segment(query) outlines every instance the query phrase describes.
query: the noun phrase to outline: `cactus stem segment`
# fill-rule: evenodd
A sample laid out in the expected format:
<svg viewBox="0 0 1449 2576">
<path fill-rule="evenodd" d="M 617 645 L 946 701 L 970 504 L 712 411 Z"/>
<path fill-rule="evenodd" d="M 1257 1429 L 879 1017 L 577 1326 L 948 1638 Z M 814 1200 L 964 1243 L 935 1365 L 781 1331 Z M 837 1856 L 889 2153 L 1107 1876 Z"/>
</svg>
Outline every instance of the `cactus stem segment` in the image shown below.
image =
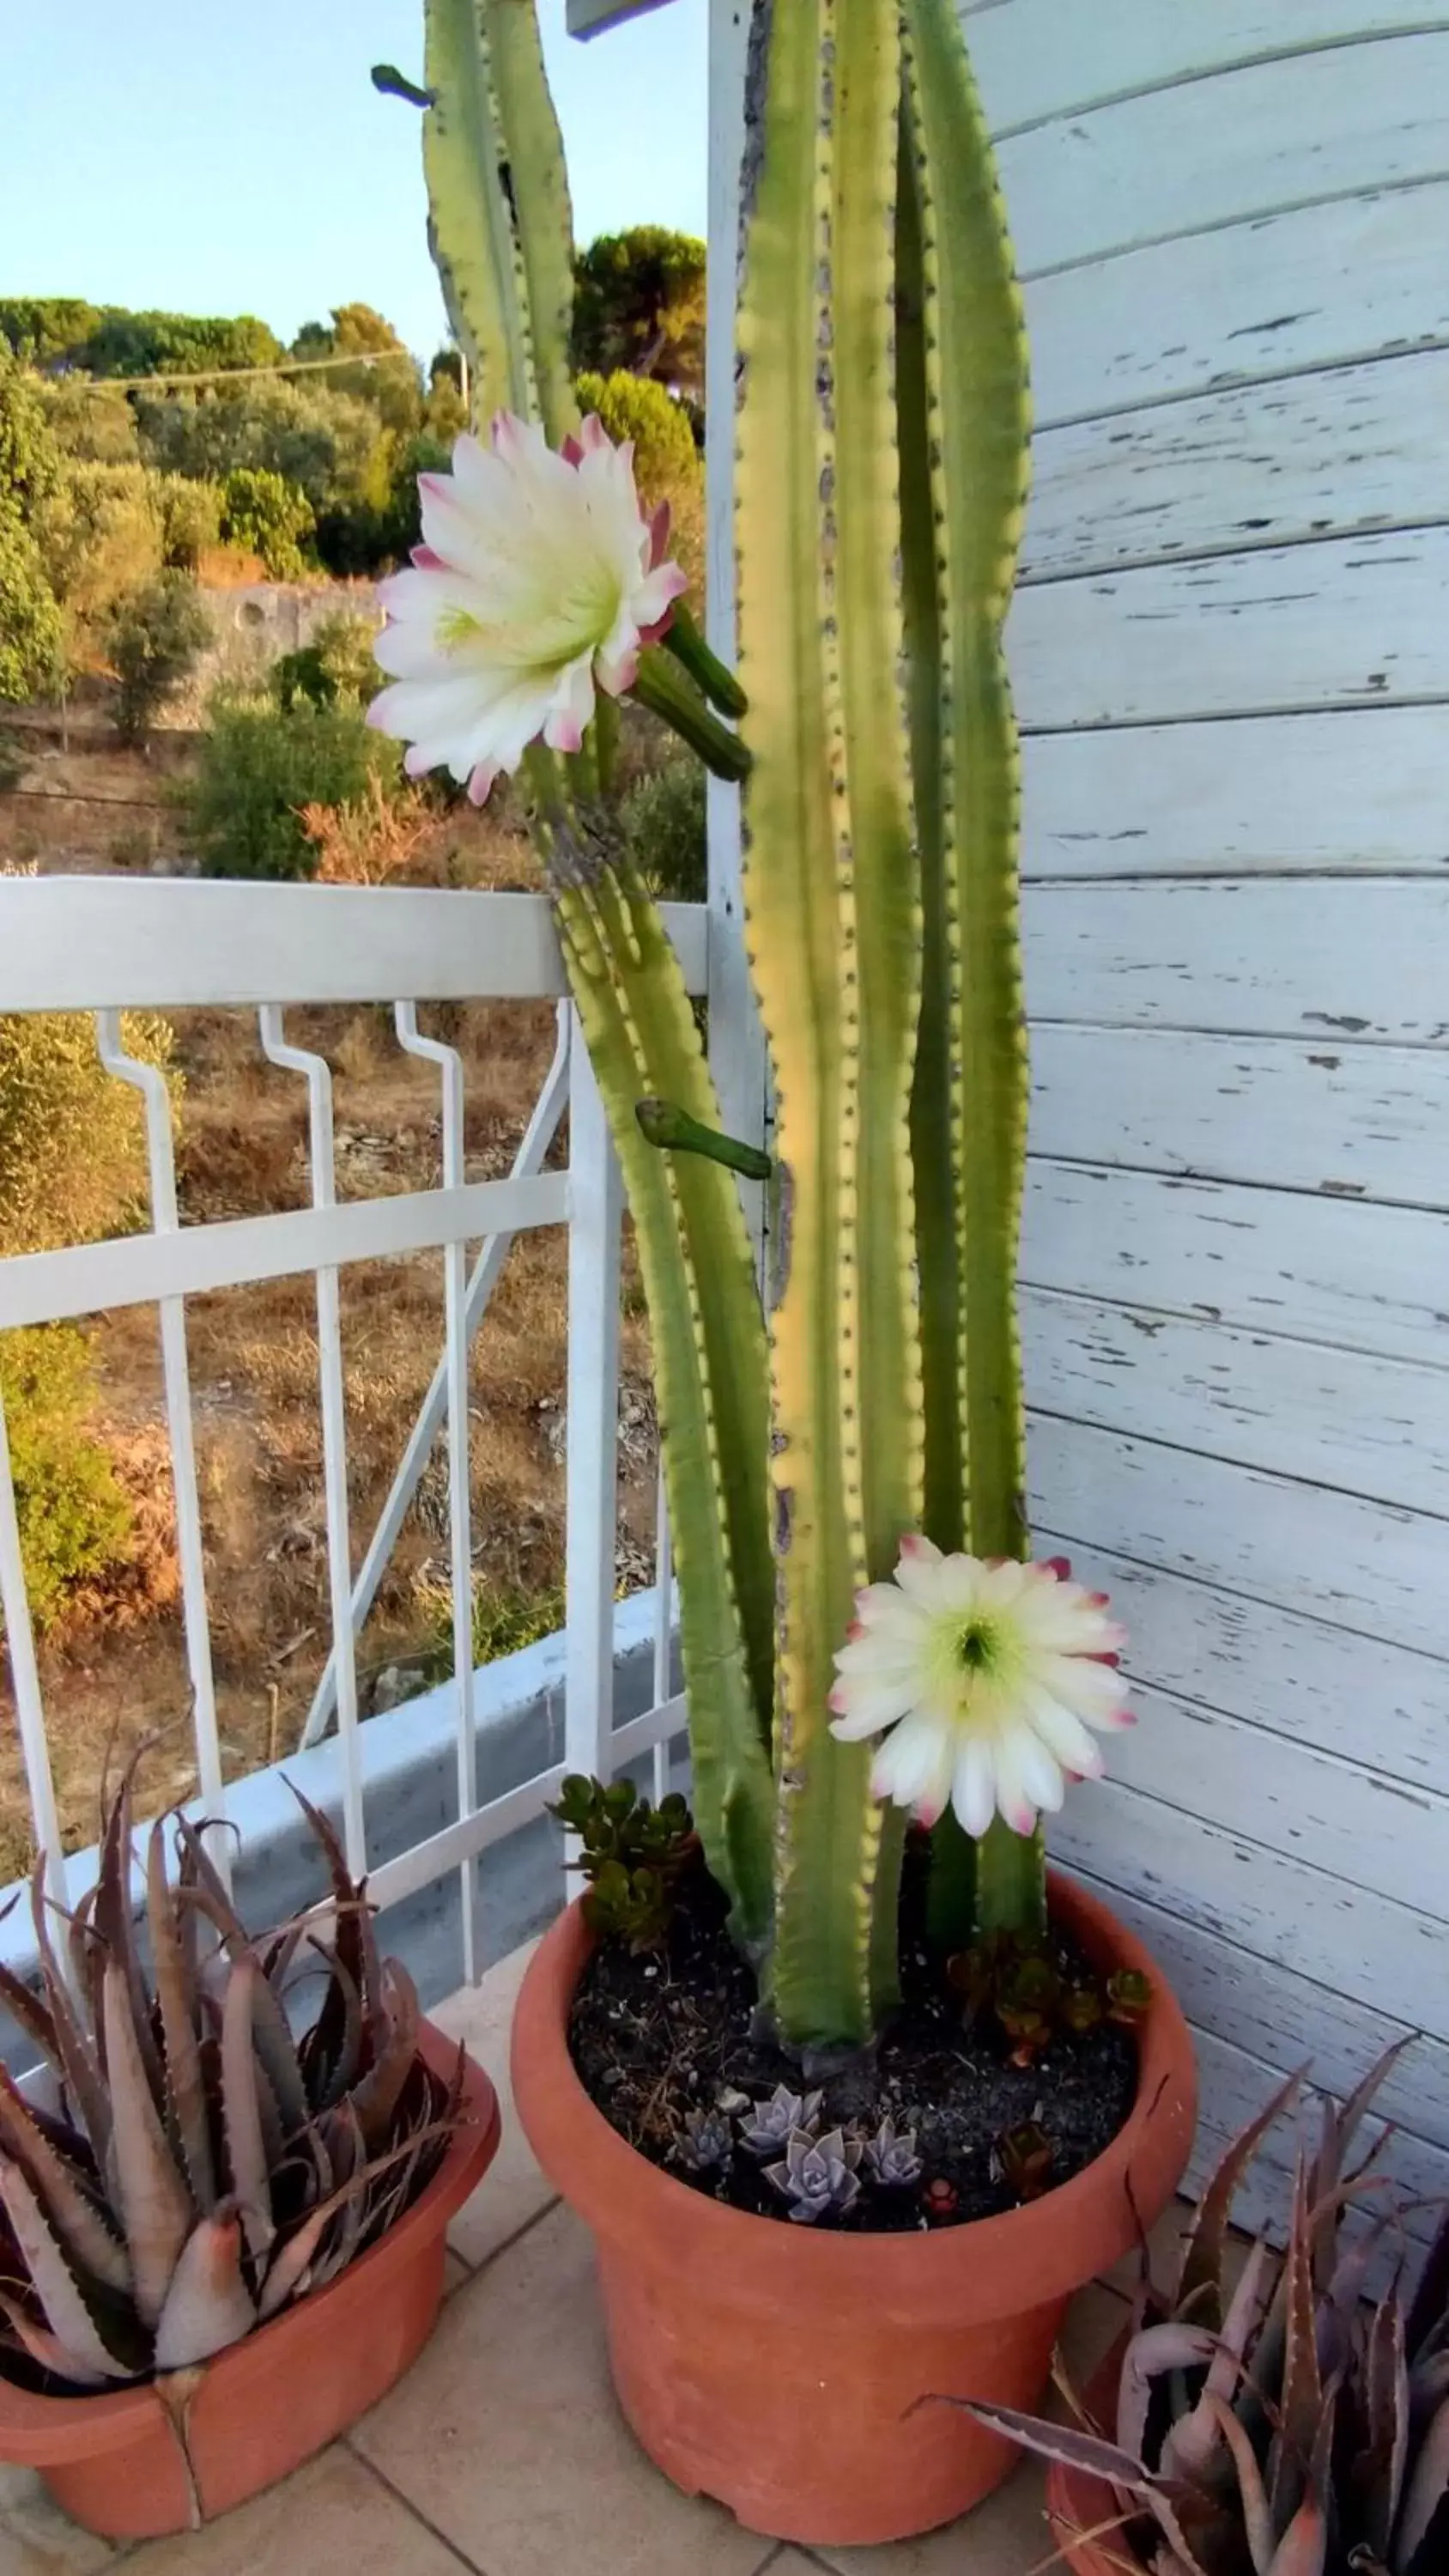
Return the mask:
<svg viewBox="0 0 1449 2576">
<path fill-rule="evenodd" d="M 770 1156 L 743 1141 L 705 1126 L 672 1103 L 658 1098 L 640 1099 L 635 1108 L 635 1119 L 646 1140 L 657 1148 L 700 1154 L 754 1181 L 768 1181 L 774 1167 Z"/>
<path fill-rule="evenodd" d="M 748 774 L 751 756 L 744 741 L 719 720 L 684 669 L 657 646 L 647 648 L 640 659 L 632 694 L 673 729 L 717 776 L 737 782 Z"/>
<path fill-rule="evenodd" d="M 663 642 L 690 675 L 713 706 L 736 721 L 747 713 L 748 699 L 734 674 L 721 662 L 708 645 L 687 604 L 683 599 L 676 602 Z"/>
</svg>

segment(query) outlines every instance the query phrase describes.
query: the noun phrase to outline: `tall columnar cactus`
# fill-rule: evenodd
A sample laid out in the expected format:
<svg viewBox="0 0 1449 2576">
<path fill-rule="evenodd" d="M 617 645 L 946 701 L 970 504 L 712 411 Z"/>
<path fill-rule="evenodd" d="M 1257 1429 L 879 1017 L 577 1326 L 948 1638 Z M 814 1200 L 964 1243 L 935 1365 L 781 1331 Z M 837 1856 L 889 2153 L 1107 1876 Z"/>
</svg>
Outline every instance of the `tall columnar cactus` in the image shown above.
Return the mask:
<svg viewBox="0 0 1449 2576">
<path fill-rule="evenodd" d="M 701 1833 L 783 2036 L 804 2046 L 864 2041 L 894 1996 L 903 1815 L 872 1797 L 869 1751 L 829 1732 L 835 1669 L 859 1588 L 890 1576 L 905 1533 L 986 1557 L 1025 1550 L 1022 1414 L 1013 1286 L 1026 1102 L 1016 922 L 1017 749 L 1000 641 L 1024 499 L 1027 419 L 1024 338 L 994 170 L 951 0 L 755 0 L 747 117 L 737 509 L 742 696 L 684 626 L 641 663 L 637 691 L 722 766 L 745 769 L 747 943 L 772 1057 L 778 1116 L 776 1295 L 766 1332 L 732 1173 L 706 1152 L 659 1152 L 635 1118 L 641 1099 L 671 1104 L 655 1135 L 720 1128 L 685 989 L 657 913 L 621 847 L 608 800 L 613 714 L 606 704 L 577 756 L 533 749 L 528 771 L 569 977 L 626 1177 L 653 1326 Z M 569 217 L 562 161 L 528 0 L 428 0 L 426 158 L 435 252 L 483 417 L 500 405 L 560 441 L 576 427 L 567 363 Z M 995 1825 L 979 1845 L 940 1849 L 938 1884 L 985 1923 L 1030 1923 L 1043 1906 L 1040 1843 Z M 704 697 L 743 720 L 737 741 Z"/>
</svg>

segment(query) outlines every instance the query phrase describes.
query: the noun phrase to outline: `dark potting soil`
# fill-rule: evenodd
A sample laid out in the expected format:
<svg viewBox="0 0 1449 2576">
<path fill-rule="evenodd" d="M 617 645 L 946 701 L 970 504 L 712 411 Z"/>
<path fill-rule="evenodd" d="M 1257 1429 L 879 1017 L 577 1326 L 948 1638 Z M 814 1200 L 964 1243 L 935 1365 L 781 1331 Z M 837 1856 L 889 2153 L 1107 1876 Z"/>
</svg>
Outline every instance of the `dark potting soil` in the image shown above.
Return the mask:
<svg viewBox="0 0 1449 2576">
<path fill-rule="evenodd" d="M 735 2142 L 723 2161 L 700 2169 L 693 2160 L 689 2123 L 737 2094 L 765 2100 L 781 2082 L 793 2093 L 821 2085 L 825 2097 L 816 2129 L 873 2137 L 886 2117 L 914 2135 L 923 2170 L 913 2186 L 883 2188 L 861 2163 L 859 2196 L 844 2216 L 824 2222 L 854 2232 L 915 2230 L 976 2220 L 1020 2205 L 997 2143 L 1021 2123 L 1035 2122 L 1051 2144 L 1051 2188 L 1070 2178 L 1105 2149 L 1131 2110 L 1137 2084 L 1137 2042 L 1131 2031 L 1104 2022 L 1086 2033 L 1057 2035 L 1029 2067 L 1016 2066 L 994 2022 L 963 2022 L 962 1999 L 908 1928 L 909 1890 L 903 1917 L 901 2009 L 876 2046 L 834 2072 L 803 2075 L 798 2060 L 751 2029 L 757 1990 L 753 1971 L 727 1936 L 724 1899 L 700 1863 L 679 1882 L 679 1901 L 662 1948 L 635 1956 L 619 1941 L 601 1941 L 584 1971 L 570 2014 L 569 2048 L 584 2088 L 615 2130 L 648 2159 L 713 2199 L 790 2224 L 787 2203 L 765 2176 L 764 2164 L 738 2142 L 738 2121 L 725 2122 Z M 1083 1955 L 1054 1929 L 1052 1949 L 1067 1972 L 1086 1972 Z"/>
</svg>

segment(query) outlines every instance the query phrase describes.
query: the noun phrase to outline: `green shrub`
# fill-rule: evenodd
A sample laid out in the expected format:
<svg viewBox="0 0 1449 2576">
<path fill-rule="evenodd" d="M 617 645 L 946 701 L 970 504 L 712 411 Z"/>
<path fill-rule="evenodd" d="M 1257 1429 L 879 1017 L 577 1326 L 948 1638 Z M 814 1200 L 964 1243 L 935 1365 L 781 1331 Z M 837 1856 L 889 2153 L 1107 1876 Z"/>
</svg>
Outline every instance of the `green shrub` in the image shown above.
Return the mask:
<svg viewBox="0 0 1449 2576">
<path fill-rule="evenodd" d="M 563 1585 L 548 1584 L 536 1592 L 475 1577 L 472 1608 L 473 1663 L 479 1666 L 513 1653 L 563 1629 L 567 1617 Z M 448 1585 L 429 1582 L 419 1587 L 418 1598 L 426 1619 L 428 1636 L 418 1661 L 421 1678 L 430 1685 L 451 1678 L 454 1668 L 451 1597 Z"/>
<path fill-rule="evenodd" d="M 40 1632 L 54 1624 L 73 1585 L 127 1558 L 132 1526 L 131 1512 L 106 1449 L 87 1430 L 94 1403 L 94 1384 L 86 1336 L 70 1323 L 0 1333 L 0 1392 L 4 1401 L 21 1548 L 32 1618 Z"/>
<path fill-rule="evenodd" d="M 38 511 L 48 502 L 60 473 L 60 458 L 32 380 L 15 363 L 6 344 L 0 351 L 0 700 L 20 701 L 48 690 L 60 677 L 64 664 L 62 615 L 32 526 Z"/>
<path fill-rule="evenodd" d="M 704 769 L 693 759 L 673 757 L 657 769 L 644 775 L 628 792 L 622 801 L 621 818 L 630 850 L 656 898 L 701 903 L 707 892 L 706 786 Z"/>
<path fill-rule="evenodd" d="M 195 852 L 206 875 L 282 880 L 312 877 L 319 855 L 302 826 L 299 810 L 308 805 L 337 805 L 363 796 L 373 776 L 392 782 L 398 775 L 397 748 L 369 729 L 357 704 L 318 707 L 301 695 L 286 714 L 273 703 L 223 697 L 215 701 L 193 774 L 179 792 Z"/>
<path fill-rule="evenodd" d="M 160 710 L 189 678 L 213 633 L 210 617 L 191 574 L 167 569 L 119 604 L 110 622 L 107 637 L 108 653 L 120 685 L 113 713 L 116 727 L 124 741 L 141 741 Z"/>
<path fill-rule="evenodd" d="M 242 466 L 228 473 L 222 486 L 222 524 L 227 541 L 259 556 L 272 579 L 299 580 L 307 570 L 301 542 L 312 535 L 315 525 L 314 509 L 303 490 L 269 469 Z"/>
<path fill-rule="evenodd" d="M 203 553 L 220 542 L 222 493 L 214 483 L 173 473 L 153 473 L 150 478 L 153 498 L 160 526 L 163 559 L 166 566 L 195 572 Z"/>
<path fill-rule="evenodd" d="M 32 524 L 52 586 L 74 637 L 100 639 L 107 621 L 129 595 L 140 590 L 161 571 L 163 555 L 162 524 L 153 479 L 138 462 L 94 462 L 66 459 L 53 490 L 35 511 Z"/>
<path fill-rule="evenodd" d="M 344 702 L 366 705 L 381 687 L 384 678 L 373 656 L 373 642 L 378 629 L 374 620 L 356 612 L 336 611 L 319 621 L 309 644 L 279 658 L 268 675 L 269 690 L 283 713 L 289 713 L 302 699 L 319 708 Z"/>
<path fill-rule="evenodd" d="M 144 1192 L 147 1168 L 143 1101 L 137 1091 L 105 1072 L 97 1052 L 94 1025 L 88 1014 L 0 1015 L 0 1256 L 41 1251 L 123 1232 Z M 172 1073 L 173 1031 L 165 1019 L 126 1013 L 121 1020 L 126 1051 L 171 1073 L 174 1093 L 180 1078 Z"/>
</svg>

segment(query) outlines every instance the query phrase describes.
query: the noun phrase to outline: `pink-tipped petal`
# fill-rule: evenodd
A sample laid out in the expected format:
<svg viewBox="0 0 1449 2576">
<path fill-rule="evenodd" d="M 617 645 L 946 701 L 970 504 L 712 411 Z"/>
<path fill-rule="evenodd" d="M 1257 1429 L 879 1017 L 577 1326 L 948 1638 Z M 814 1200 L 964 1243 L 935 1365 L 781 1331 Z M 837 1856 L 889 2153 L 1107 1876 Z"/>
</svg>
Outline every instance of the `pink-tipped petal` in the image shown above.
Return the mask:
<svg viewBox="0 0 1449 2576">
<path fill-rule="evenodd" d="M 1071 1579 L 1071 1561 L 1063 1556 L 1057 1556 L 1042 1561 L 1043 1567 L 1063 1583 Z"/>
<path fill-rule="evenodd" d="M 597 452 L 610 446 L 611 442 L 597 411 L 586 416 L 579 431 L 580 453 Z"/>
<path fill-rule="evenodd" d="M 478 762 L 469 776 L 467 791 L 469 800 L 475 807 L 481 807 L 487 800 L 498 774 L 497 765 L 492 763 Z"/>
<path fill-rule="evenodd" d="M 446 569 L 444 559 L 431 547 L 425 544 L 419 544 L 411 549 L 410 561 L 415 568 L 428 571 L 442 571 Z"/>
<path fill-rule="evenodd" d="M 1005 1820 L 1012 1831 L 1025 1839 L 1036 1833 L 1037 1815 L 1030 1806 L 1023 1804 L 1013 1808 Z"/>
<path fill-rule="evenodd" d="M 585 451 L 579 438 L 571 433 L 561 443 L 560 453 L 568 463 L 576 468 L 580 463 Z"/>
<path fill-rule="evenodd" d="M 544 730 L 544 740 L 548 747 L 562 754 L 576 754 L 582 747 L 583 736 L 581 728 L 572 715 L 566 712 L 557 712 L 550 716 Z"/>
</svg>

